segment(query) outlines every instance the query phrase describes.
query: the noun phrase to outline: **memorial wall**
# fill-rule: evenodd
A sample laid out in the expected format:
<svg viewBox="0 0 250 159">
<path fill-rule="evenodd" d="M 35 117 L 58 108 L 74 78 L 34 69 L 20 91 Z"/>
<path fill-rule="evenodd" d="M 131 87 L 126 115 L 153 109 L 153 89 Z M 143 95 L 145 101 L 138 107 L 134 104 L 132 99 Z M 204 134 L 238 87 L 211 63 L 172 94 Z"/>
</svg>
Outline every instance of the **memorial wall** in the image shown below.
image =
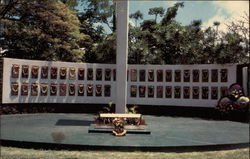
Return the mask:
<svg viewBox="0 0 250 159">
<path fill-rule="evenodd" d="M 116 93 L 116 65 L 112 64 L 96 64 L 84 63 L 54 62 L 5 58 L 3 60 L 3 76 L 2 103 L 81 103 L 106 104 L 111 101 L 115 101 Z M 128 93 L 127 104 L 133 104 L 150 105 L 183 106 L 206 107 L 215 107 L 220 97 L 226 95 L 228 87 L 232 84 L 236 82 L 236 64 L 219 65 L 212 64 L 208 65 L 128 65 Z"/>
</svg>

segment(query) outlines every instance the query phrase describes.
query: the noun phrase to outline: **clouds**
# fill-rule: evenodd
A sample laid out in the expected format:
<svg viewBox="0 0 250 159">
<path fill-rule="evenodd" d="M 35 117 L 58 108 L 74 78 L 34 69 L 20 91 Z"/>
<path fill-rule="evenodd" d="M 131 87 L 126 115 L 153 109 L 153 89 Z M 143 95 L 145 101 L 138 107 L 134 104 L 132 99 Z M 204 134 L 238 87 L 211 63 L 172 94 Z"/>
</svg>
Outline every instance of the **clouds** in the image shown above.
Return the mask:
<svg viewBox="0 0 250 159">
<path fill-rule="evenodd" d="M 226 32 L 227 30 L 227 28 L 226 24 L 229 18 L 229 17 L 224 14 L 223 13 L 221 9 L 218 9 L 216 12 L 216 14 L 205 22 L 204 21 L 203 27 L 205 28 L 212 27 L 214 24 L 214 22 L 220 22 L 219 31 L 220 31 Z"/>
<path fill-rule="evenodd" d="M 165 1 L 165 5 L 166 3 L 167 7 L 170 7 L 175 6 L 173 5 L 179 1 Z"/>
<path fill-rule="evenodd" d="M 249 8 L 249 1 L 214 1 L 210 3 L 215 4 L 213 5 L 217 6 L 223 9 L 227 12 L 232 15 L 234 14 L 241 15 L 244 11 L 247 12 L 248 12 Z"/>
<path fill-rule="evenodd" d="M 244 14 L 244 12 L 247 12 L 249 15 L 249 1 L 211 1 L 211 3 L 216 9 L 217 10 L 215 15 L 209 19 L 204 23 L 204 27 L 206 28 L 210 26 L 213 26 L 213 22 L 217 21 L 221 23 L 219 29 L 221 31 L 227 32 L 227 28 L 226 24 L 228 24 L 232 21 L 236 21 L 241 19 Z"/>
</svg>

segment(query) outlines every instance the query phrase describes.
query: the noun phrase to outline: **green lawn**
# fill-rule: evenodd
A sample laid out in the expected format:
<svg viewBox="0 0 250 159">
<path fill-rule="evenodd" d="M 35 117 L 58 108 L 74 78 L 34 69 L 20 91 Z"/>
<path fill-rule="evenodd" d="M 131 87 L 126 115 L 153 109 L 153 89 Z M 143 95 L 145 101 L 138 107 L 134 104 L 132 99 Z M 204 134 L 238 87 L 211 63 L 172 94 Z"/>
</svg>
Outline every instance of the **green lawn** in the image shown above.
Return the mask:
<svg viewBox="0 0 250 159">
<path fill-rule="evenodd" d="M 1 159 L 249 159 L 249 148 L 236 149 L 232 150 L 217 151 L 197 152 L 174 153 L 154 152 L 133 152 L 99 151 L 54 151 L 26 149 L 17 148 L 9 147 L 1 147 Z"/>
</svg>

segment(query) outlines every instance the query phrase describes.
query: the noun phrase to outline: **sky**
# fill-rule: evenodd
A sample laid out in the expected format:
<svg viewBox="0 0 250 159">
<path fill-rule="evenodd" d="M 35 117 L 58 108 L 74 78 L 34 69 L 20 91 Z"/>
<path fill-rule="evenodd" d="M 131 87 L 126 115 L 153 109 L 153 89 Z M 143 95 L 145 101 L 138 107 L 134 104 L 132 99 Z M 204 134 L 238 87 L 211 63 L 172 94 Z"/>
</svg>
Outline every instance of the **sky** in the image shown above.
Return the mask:
<svg viewBox="0 0 250 159">
<path fill-rule="evenodd" d="M 148 15 L 149 8 L 162 7 L 166 10 L 177 2 L 184 2 L 184 7 L 179 9 L 177 15 L 176 20 L 183 25 L 188 25 L 194 20 L 202 20 L 202 26 L 204 29 L 210 26 L 213 26 L 213 22 L 217 21 L 220 22 L 219 30 L 222 31 L 227 32 L 227 26 L 224 24 L 228 24 L 232 21 L 242 20 L 242 16 L 246 13 L 249 18 L 249 0 L 242 1 L 238 0 L 231 1 L 227 0 L 220 1 L 216 0 L 204 1 L 206 0 L 199 0 L 194 1 L 190 0 L 177 1 L 171 0 L 129 0 L 129 14 L 134 13 L 139 10 L 143 13 L 143 19 L 146 20 L 150 19 L 154 19 L 154 15 Z M 105 25 L 103 25 L 104 29 L 108 34 L 112 31 Z M 130 23 L 134 26 L 134 21 L 130 18 Z M 158 22 L 160 21 L 161 17 L 158 17 Z M 96 26 L 103 24 L 97 23 Z M 79 6 L 77 9 L 81 8 L 83 6 Z"/>
<path fill-rule="evenodd" d="M 229 22 L 234 20 L 241 19 L 241 16 L 243 16 L 245 11 L 249 16 L 249 1 L 229 1 L 223 0 L 225 1 L 183 1 L 184 3 L 184 8 L 179 8 L 176 19 L 179 22 L 183 25 L 187 25 L 189 24 L 194 20 L 202 20 L 204 28 L 210 26 L 212 26 L 214 21 L 218 21 L 221 23 L 220 28 L 221 30 L 226 31 L 227 29 L 225 23 L 229 23 Z M 129 14 L 133 13 L 139 10 L 144 14 L 144 19 L 154 19 L 154 16 L 150 15 L 148 15 L 149 8 L 158 7 L 162 7 L 166 9 L 167 11 L 167 8 L 172 6 L 177 2 L 183 2 L 181 1 L 144 1 L 138 0 L 136 1 L 130 1 L 129 8 Z"/>
<path fill-rule="evenodd" d="M 227 32 L 227 26 L 224 24 L 228 24 L 231 21 L 242 19 L 241 16 L 243 16 L 245 11 L 249 15 L 249 1 L 226 1 L 228 0 L 220 1 L 184 1 L 165 1 L 149 0 L 145 1 L 139 0 L 129 0 L 129 14 L 134 13 L 139 10 L 143 13 L 143 20 L 150 19 L 154 19 L 154 15 L 148 15 L 149 8 L 162 7 L 166 10 L 177 2 L 184 2 L 184 8 L 179 8 L 176 19 L 179 22 L 183 25 L 188 25 L 194 20 L 202 20 L 202 28 L 206 28 L 210 26 L 213 26 L 213 22 L 216 21 L 220 22 L 219 30 Z M 110 32 L 107 26 L 104 26 L 106 32 Z M 130 23 L 134 24 L 133 20 L 130 19 Z M 158 21 L 161 20 L 159 16 Z"/>
</svg>

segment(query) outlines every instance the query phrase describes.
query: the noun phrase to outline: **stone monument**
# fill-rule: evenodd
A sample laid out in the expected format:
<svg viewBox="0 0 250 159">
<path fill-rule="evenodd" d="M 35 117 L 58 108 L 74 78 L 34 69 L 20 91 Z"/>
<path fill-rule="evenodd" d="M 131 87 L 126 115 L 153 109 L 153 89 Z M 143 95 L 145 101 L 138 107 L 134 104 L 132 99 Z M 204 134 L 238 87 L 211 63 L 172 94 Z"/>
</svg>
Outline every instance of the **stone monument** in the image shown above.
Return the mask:
<svg viewBox="0 0 250 159">
<path fill-rule="evenodd" d="M 125 113 L 127 100 L 127 67 L 128 47 L 128 20 L 129 20 L 128 16 L 129 4 L 128 0 L 117 0 L 116 3 L 117 23 L 117 41 L 116 62 L 116 67 L 117 75 L 116 73 L 117 78 L 116 85 L 116 105 L 115 112 L 118 113 Z"/>
</svg>

